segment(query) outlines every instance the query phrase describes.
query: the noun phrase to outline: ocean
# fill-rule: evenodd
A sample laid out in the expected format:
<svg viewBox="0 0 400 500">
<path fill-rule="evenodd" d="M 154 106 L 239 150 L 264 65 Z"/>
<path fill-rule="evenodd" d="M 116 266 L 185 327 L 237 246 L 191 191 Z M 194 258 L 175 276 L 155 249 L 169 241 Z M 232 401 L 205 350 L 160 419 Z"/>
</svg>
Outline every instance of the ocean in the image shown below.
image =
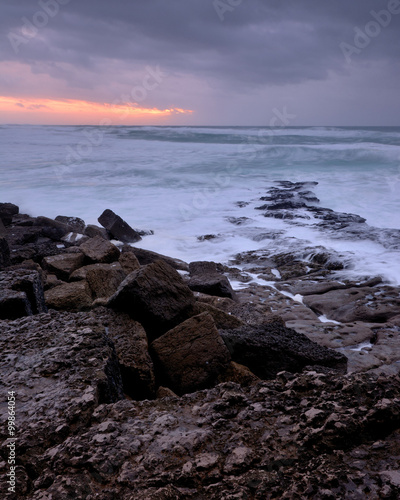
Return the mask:
<svg viewBox="0 0 400 500">
<path fill-rule="evenodd" d="M 400 127 L 224 127 L 46 126 L 0 125 L 1 160 L 0 201 L 16 203 L 24 214 L 53 217 L 58 215 L 79 216 L 88 223 L 97 223 L 97 217 L 107 208 L 114 210 L 134 228 L 154 231 L 154 235 L 145 237 L 136 245 L 187 261 L 206 260 L 227 263 L 239 252 L 260 251 L 273 253 L 289 251 L 300 252 L 304 258 L 311 247 L 322 247 L 340 257 L 346 264 L 346 270 L 337 274 L 354 278 L 379 275 L 393 284 L 400 284 Z M 255 209 L 270 188 L 277 185 L 278 181 L 319 182 L 311 188 L 320 201 L 319 205 L 336 211 L 357 214 L 365 219 L 368 225 L 360 236 L 320 228 L 314 218 L 292 221 L 265 217 L 262 211 Z M 368 227 L 379 228 L 370 232 Z"/>
</svg>

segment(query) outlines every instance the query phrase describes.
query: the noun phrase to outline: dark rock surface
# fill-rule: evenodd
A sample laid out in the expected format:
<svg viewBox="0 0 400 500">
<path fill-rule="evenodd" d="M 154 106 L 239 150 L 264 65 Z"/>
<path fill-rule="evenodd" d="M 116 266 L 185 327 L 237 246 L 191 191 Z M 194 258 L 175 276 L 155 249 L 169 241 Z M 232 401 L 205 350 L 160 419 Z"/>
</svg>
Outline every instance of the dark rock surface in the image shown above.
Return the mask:
<svg viewBox="0 0 400 500">
<path fill-rule="evenodd" d="M 77 269 L 84 265 L 84 254 L 81 252 L 77 253 L 71 253 L 45 257 L 43 260 L 43 267 L 51 273 L 56 275 L 60 280 L 68 281 L 71 274 Z"/>
<path fill-rule="evenodd" d="M 151 339 L 158 337 L 192 315 L 195 300 L 193 294 L 177 271 L 160 259 L 159 261 L 147 265 L 132 273 L 122 282 L 117 291 L 111 298 L 108 305 L 113 309 L 128 313 L 134 319 L 142 323 Z"/>
<path fill-rule="evenodd" d="M 306 336 L 286 327 L 280 318 L 278 318 L 257 326 L 246 326 L 233 330 L 224 330 L 220 333 L 230 352 L 233 360 L 248 367 L 254 374 L 263 379 L 273 378 L 281 371 L 299 372 L 307 366 L 322 366 L 336 369 L 340 372 L 346 372 L 347 359 L 344 355 L 321 346 L 313 342 Z"/>
<path fill-rule="evenodd" d="M 85 225 L 85 221 L 82 219 L 78 217 L 68 216 L 60 216 L 62 215 L 55 217 L 55 221 L 61 222 L 69 226 L 70 230 L 74 232 L 82 234 L 84 233 Z"/>
<path fill-rule="evenodd" d="M 45 298 L 47 307 L 52 309 L 70 311 L 81 311 L 88 310 L 92 305 L 92 298 L 91 291 L 87 282 L 85 281 L 78 281 L 76 282 L 67 283 L 48 289 L 45 293 Z"/>
<path fill-rule="evenodd" d="M 133 247 L 124 246 L 122 249 L 122 254 L 125 252 L 133 252 L 136 257 L 141 265 L 145 265 L 150 264 L 159 260 L 162 260 L 168 264 L 175 269 L 179 270 L 188 271 L 189 267 L 187 263 L 180 260 L 176 259 L 151 251 L 139 248 Z"/>
<path fill-rule="evenodd" d="M 120 253 L 119 249 L 113 244 L 111 242 L 104 239 L 100 236 L 95 237 L 90 239 L 85 242 L 79 247 L 89 262 L 96 263 L 110 263 L 115 261 L 119 259 Z"/>
<path fill-rule="evenodd" d="M 188 285 L 191 290 L 211 295 L 222 297 L 227 297 L 233 299 L 235 298 L 235 293 L 233 290 L 227 277 L 223 275 L 221 271 L 218 270 L 217 265 L 213 262 L 197 261 L 199 262 L 191 262 L 189 265 L 190 278 L 188 281 Z"/>
<path fill-rule="evenodd" d="M 139 233 L 128 225 L 122 218 L 109 209 L 106 209 L 100 216 L 98 219 L 99 223 L 108 231 L 112 239 L 115 239 L 125 243 L 134 243 L 141 240 L 141 237 Z"/>
</svg>

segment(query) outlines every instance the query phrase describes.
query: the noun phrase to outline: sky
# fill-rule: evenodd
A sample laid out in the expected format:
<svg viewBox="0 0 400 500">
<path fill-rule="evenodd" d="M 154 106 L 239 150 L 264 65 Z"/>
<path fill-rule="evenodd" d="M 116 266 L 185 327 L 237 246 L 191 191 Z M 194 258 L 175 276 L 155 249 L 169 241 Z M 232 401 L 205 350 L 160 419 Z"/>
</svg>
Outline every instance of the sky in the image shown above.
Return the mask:
<svg viewBox="0 0 400 500">
<path fill-rule="evenodd" d="M 0 0 L 0 124 L 174 125 L 269 126 L 280 120 L 286 126 L 315 125 L 363 125 L 400 126 L 400 0 L 29 0 Z"/>
</svg>

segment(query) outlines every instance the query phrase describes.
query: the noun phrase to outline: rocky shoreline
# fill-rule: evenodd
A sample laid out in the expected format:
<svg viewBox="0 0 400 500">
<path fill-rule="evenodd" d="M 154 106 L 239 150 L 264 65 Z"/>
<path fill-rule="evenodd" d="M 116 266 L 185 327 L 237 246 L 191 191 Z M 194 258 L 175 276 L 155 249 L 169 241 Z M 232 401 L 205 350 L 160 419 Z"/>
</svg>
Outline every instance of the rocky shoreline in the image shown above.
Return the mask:
<svg viewBox="0 0 400 500">
<path fill-rule="evenodd" d="M 99 216 L 100 226 L 88 225 L 77 217 L 58 216 L 55 220 L 20 214 L 17 205 L 0 202 L 0 328 L 1 418 L 0 492 L 2 497 L 40 500 L 68 498 L 103 499 L 275 499 L 398 498 L 400 493 L 400 346 L 400 290 L 373 276 L 361 281 L 338 280 L 334 273 L 343 263 L 320 249 L 313 249 L 306 262 L 290 252 L 273 255 L 239 254 L 229 267 L 213 262 L 185 262 L 135 247 L 135 243 L 152 232 L 135 230 L 109 209 Z M 265 215 L 294 221 L 310 212 L 333 231 L 342 230 L 362 234 L 365 220 L 352 214 L 339 214 L 313 205 L 318 201 L 305 183 L 284 182 L 262 199 Z M 8 391 L 15 392 L 16 435 L 11 438 L 8 427 Z M 15 464 L 10 464 L 9 444 L 15 442 Z M 15 493 L 8 475 L 15 465 Z"/>
</svg>

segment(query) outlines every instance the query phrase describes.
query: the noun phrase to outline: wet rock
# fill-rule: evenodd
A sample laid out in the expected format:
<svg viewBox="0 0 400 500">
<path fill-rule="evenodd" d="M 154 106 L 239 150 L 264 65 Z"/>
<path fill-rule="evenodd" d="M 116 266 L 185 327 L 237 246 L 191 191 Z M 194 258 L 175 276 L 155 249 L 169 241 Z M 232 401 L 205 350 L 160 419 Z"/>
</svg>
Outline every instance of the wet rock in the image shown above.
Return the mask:
<svg viewBox="0 0 400 500">
<path fill-rule="evenodd" d="M 133 252 L 136 257 L 141 265 L 145 265 L 150 264 L 157 261 L 157 260 L 161 260 L 165 262 L 175 269 L 179 270 L 188 271 L 189 267 L 186 262 L 163 255 L 159 254 L 155 252 L 139 248 L 133 247 L 124 246 L 122 249 L 122 253 L 129 252 Z"/>
<path fill-rule="evenodd" d="M 66 216 L 62 216 L 60 215 L 55 218 L 56 221 L 61 222 L 64 224 L 68 225 L 71 231 L 76 233 L 83 234 L 85 227 L 85 222 L 83 219 L 76 217 Z"/>
<path fill-rule="evenodd" d="M 91 266 L 87 266 L 86 274 L 86 278 L 94 299 L 110 297 L 117 290 L 119 285 L 126 278 L 126 274 L 118 262 L 115 262 L 111 264 L 95 264 Z"/>
<path fill-rule="evenodd" d="M 68 281 L 71 274 L 77 269 L 83 266 L 84 262 L 84 254 L 81 252 L 77 253 L 65 253 L 53 256 L 48 256 L 43 259 L 43 268 L 51 273 L 56 275 L 59 279 L 64 281 Z"/>
<path fill-rule="evenodd" d="M 0 293 L 3 298 L 8 297 L 11 301 L 2 302 L 3 306 L 3 310 L 2 317 L 13 319 L 25 315 L 24 311 L 28 314 L 35 314 L 47 312 L 44 298 L 44 294 L 41 277 L 37 271 L 25 269 L 19 269 L 21 270 L 5 271 L 0 273 Z M 10 306 L 10 311 L 11 316 L 8 315 L 7 310 Z M 10 291 L 19 292 L 11 294 Z"/>
<path fill-rule="evenodd" d="M 11 224 L 13 217 L 19 213 L 19 207 L 11 203 L 0 203 L 0 219 L 5 226 L 7 226 Z"/>
<path fill-rule="evenodd" d="M 58 221 L 45 217 L 37 217 L 34 221 L 34 226 L 40 228 L 41 234 L 43 236 L 51 239 L 57 241 L 61 240 L 60 239 L 71 231 L 68 225 Z"/>
<path fill-rule="evenodd" d="M 247 326 L 234 330 L 222 330 L 220 333 L 230 352 L 233 360 L 248 367 L 254 374 L 263 379 L 273 378 L 282 370 L 293 372 L 301 371 L 304 367 L 316 365 L 334 368 L 342 372 L 346 370 L 347 359 L 344 355 L 321 346 L 309 340 L 306 336 L 286 327 L 280 319 L 275 319 L 266 324 L 255 326 Z"/>
<path fill-rule="evenodd" d="M 125 251 L 126 252 L 122 251 L 120 256 L 119 258 L 119 262 L 122 268 L 126 275 L 130 274 L 131 272 L 135 271 L 140 268 L 140 264 L 137 258 L 133 252 Z"/>
<path fill-rule="evenodd" d="M 107 333 L 114 345 L 118 359 L 123 383 L 124 392 L 132 398 L 136 400 L 154 398 L 155 394 L 155 380 L 153 364 L 148 351 L 148 343 L 146 333 L 142 326 L 137 322 L 131 319 L 127 314 L 117 313 L 108 309 L 100 307 L 93 311 L 93 316 L 107 328 Z"/>
<path fill-rule="evenodd" d="M 45 299 L 47 307 L 53 309 L 67 311 L 74 311 L 72 312 L 88 310 L 91 307 L 92 303 L 91 291 L 86 281 L 78 281 L 76 282 L 68 283 L 48 289 L 45 293 Z"/>
<path fill-rule="evenodd" d="M 125 243 L 134 243 L 141 240 L 139 233 L 132 228 L 119 216 L 109 209 L 106 209 L 101 215 L 98 219 L 99 223 L 108 231 L 112 238 L 121 241 Z"/>
<path fill-rule="evenodd" d="M 86 257 L 88 261 L 95 263 L 110 263 L 118 260 L 120 256 L 120 252 L 118 248 L 109 241 L 105 240 L 101 236 L 97 236 L 92 238 L 85 242 L 79 247 L 80 249 Z"/>
<path fill-rule="evenodd" d="M 11 319 L 11 320 L 23 317 L 24 316 L 32 315 L 30 304 L 25 292 L 20 292 L 9 289 L 5 289 L 0 291 L 0 319 Z"/>
<path fill-rule="evenodd" d="M 5 238 L 0 235 L 0 270 L 1 270 L 11 265 L 10 255 L 10 251 L 7 240 Z"/>
<path fill-rule="evenodd" d="M 182 394 L 207 387 L 214 383 L 217 377 L 227 366 L 230 360 L 230 355 L 216 328 L 212 317 L 207 313 L 203 313 L 187 320 L 157 339 L 151 344 L 151 348 L 154 353 L 159 369 L 166 379 L 166 383 L 162 383 L 177 393 Z"/>
<path fill-rule="evenodd" d="M 200 314 L 204 312 L 208 312 L 212 316 L 217 328 L 220 329 L 234 329 L 239 327 L 243 325 L 243 323 L 240 319 L 233 315 L 204 302 L 197 301 L 194 307 L 194 315 Z"/>
<path fill-rule="evenodd" d="M 191 290 L 207 294 L 234 299 L 235 297 L 235 293 L 232 288 L 227 277 L 217 270 L 217 265 L 213 262 L 206 262 L 201 261 L 189 263 L 190 278 L 188 282 L 188 285 Z"/>
<path fill-rule="evenodd" d="M 126 312 L 134 319 L 143 324 L 150 339 L 156 338 L 186 319 L 191 316 L 195 300 L 193 294 L 177 271 L 163 261 L 160 260 L 142 267 L 125 278 L 114 295 L 110 298 L 109 307 L 119 311 Z"/>
<path fill-rule="evenodd" d="M 90 238 L 94 238 L 98 236 L 102 237 L 103 239 L 108 240 L 110 239 L 108 235 L 107 230 L 96 225 L 87 225 L 84 230 L 84 235 L 89 237 Z"/>
</svg>

